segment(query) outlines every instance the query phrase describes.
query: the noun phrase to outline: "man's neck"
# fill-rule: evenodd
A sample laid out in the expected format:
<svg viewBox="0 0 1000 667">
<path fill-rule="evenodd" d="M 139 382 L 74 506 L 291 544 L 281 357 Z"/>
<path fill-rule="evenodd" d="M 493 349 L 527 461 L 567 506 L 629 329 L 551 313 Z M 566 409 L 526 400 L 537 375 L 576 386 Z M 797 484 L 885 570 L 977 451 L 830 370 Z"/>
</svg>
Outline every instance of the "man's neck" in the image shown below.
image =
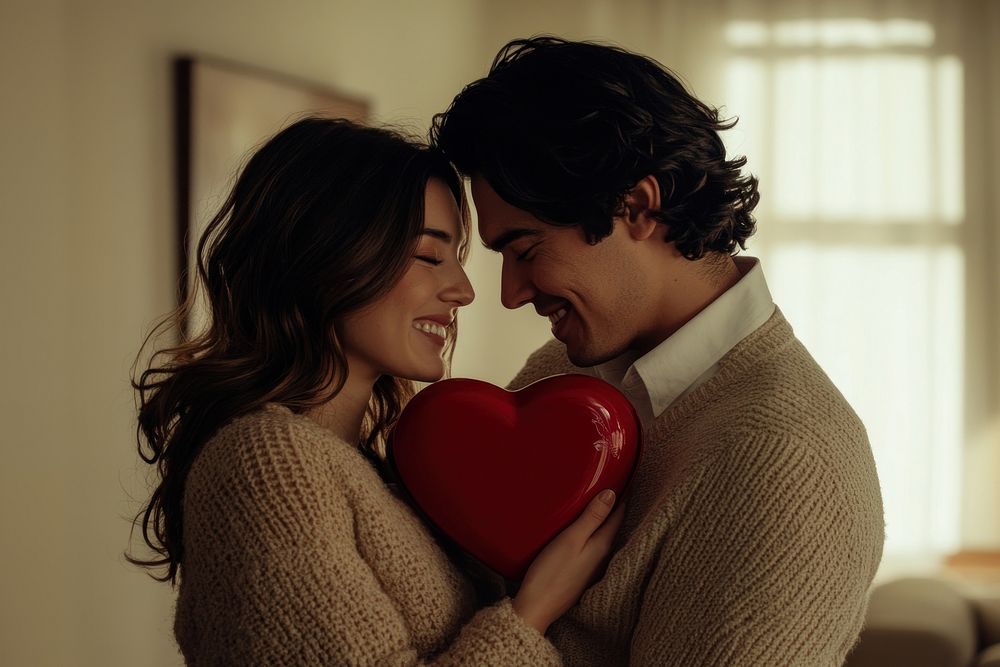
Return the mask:
<svg viewBox="0 0 1000 667">
<path fill-rule="evenodd" d="M 669 276 L 658 307 L 650 310 L 655 314 L 655 318 L 635 342 L 633 347 L 639 354 L 645 354 L 667 339 L 738 282 L 742 276 L 731 256 L 715 253 L 696 261 L 683 260 Z"/>
</svg>

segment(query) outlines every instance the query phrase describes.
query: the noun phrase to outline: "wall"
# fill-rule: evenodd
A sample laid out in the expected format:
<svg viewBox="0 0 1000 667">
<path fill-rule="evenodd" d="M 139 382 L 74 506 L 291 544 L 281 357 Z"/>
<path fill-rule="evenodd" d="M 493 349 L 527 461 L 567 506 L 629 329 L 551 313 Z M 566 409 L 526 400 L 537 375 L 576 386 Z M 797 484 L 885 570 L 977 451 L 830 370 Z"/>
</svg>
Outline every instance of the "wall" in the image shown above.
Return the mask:
<svg viewBox="0 0 1000 667">
<path fill-rule="evenodd" d="M 970 3 L 969 21 L 985 28 L 978 34 L 968 31 L 974 41 L 967 45 L 969 49 L 983 54 L 981 61 L 968 69 L 966 85 L 970 96 L 970 106 L 966 110 L 966 125 L 970 132 L 991 138 L 988 142 L 968 144 L 966 174 L 976 174 L 978 179 L 970 179 L 967 195 L 971 223 L 979 226 L 979 235 L 984 241 L 970 260 L 970 271 L 983 278 L 969 283 L 969 329 L 967 337 L 969 350 L 992 350 L 992 359 L 984 359 L 970 352 L 965 365 L 974 385 L 983 387 L 983 391 L 966 396 L 968 435 L 964 465 L 964 481 L 962 511 L 962 544 L 969 549 L 1000 549 L 1000 399 L 1000 304 L 1000 200 L 1000 190 L 996 187 L 1000 174 L 997 158 L 1000 153 L 1000 133 L 995 122 L 1000 115 L 1000 43 L 986 36 L 1000 34 L 1000 3 L 978 0 Z M 985 302 L 992 307 L 976 307 Z"/>
<path fill-rule="evenodd" d="M 73 427 L 68 421 L 57 418 L 72 398 L 64 381 L 72 361 L 66 340 L 73 323 L 68 313 L 71 295 L 63 289 L 71 280 L 67 231 L 68 198 L 64 185 L 68 171 L 64 161 L 68 130 L 64 120 L 66 68 L 64 43 L 65 18 L 58 2 L 44 0 L 33 5 L 30 13 L 18 14 L 10 4 L 0 5 L 0 77 L 6 92 L 0 110 L 0 200 L 3 204 L 0 250 L 0 305 L 3 321 L 0 337 L 0 415 L 3 419 L 0 492 L 0 664 L 26 664 L 40 651 L 46 664 L 71 664 L 72 647 L 68 634 L 78 616 L 71 600 L 79 589 L 66 560 L 80 554 L 67 536 L 71 528 L 64 510 L 70 499 L 69 483 L 73 477 Z"/>
</svg>

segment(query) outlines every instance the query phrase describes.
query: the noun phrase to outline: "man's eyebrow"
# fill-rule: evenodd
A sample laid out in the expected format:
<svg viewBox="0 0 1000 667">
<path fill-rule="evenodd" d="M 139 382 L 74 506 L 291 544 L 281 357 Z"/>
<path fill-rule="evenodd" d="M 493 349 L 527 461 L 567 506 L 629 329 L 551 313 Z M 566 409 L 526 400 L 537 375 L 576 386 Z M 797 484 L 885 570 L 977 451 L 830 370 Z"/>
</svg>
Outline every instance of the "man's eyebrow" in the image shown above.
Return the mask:
<svg viewBox="0 0 1000 667">
<path fill-rule="evenodd" d="M 507 231 L 491 242 L 483 241 L 483 245 L 487 248 L 495 252 L 500 252 L 509 244 L 516 240 L 526 236 L 538 236 L 542 234 L 541 230 L 526 228 L 516 228 Z"/>
<path fill-rule="evenodd" d="M 425 227 L 421 232 L 421 235 L 424 235 L 439 239 L 447 243 L 451 243 L 453 239 L 452 235 L 446 231 L 434 228 L 429 228 Z"/>
</svg>

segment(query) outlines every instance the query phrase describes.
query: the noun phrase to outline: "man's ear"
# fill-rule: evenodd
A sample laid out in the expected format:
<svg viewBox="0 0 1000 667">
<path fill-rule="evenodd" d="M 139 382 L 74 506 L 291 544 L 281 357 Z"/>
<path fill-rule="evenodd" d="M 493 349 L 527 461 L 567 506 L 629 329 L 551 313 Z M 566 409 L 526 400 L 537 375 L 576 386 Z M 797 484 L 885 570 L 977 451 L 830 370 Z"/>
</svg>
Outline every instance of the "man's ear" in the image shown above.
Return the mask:
<svg viewBox="0 0 1000 667">
<path fill-rule="evenodd" d="M 643 178 L 630 190 L 625 199 L 626 210 L 625 220 L 630 234 L 634 240 L 645 240 L 651 237 L 656 231 L 658 224 L 662 224 L 651 214 L 659 210 L 661 204 L 659 183 L 653 175 L 648 175 Z"/>
</svg>

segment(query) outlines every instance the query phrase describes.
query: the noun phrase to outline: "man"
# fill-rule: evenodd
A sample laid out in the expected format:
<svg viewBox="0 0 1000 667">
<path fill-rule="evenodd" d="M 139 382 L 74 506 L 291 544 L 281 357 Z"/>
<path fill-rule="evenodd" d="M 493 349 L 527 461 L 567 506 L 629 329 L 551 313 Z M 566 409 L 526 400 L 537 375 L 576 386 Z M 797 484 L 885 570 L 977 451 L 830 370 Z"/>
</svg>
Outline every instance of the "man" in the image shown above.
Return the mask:
<svg viewBox="0 0 1000 667">
<path fill-rule="evenodd" d="M 501 299 L 508 309 L 529 305 L 551 321 L 554 339 L 533 354 L 510 386 L 515 389 L 556 372 L 587 372 L 614 383 L 633 401 L 645 425 L 645 452 L 626 499 L 626 517 L 605 575 L 548 633 L 569 665 L 841 665 L 862 627 L 869 587 L 881 557 L 885 529 L 878 480 L 864 426 L 774 306 L 757 259 L 733 256 L 755 230 L 756 178 L 740 175 L 746 159 L 727 160 L 719 131 L 731 128 L 656 61 L 616 48 L 544 37 L 511 42 L 500 51 L 488 76 L 469 85 L 435 121 L 431 138 L 470 179 L 483 243 L 503 256 Z"/>
</svg>

